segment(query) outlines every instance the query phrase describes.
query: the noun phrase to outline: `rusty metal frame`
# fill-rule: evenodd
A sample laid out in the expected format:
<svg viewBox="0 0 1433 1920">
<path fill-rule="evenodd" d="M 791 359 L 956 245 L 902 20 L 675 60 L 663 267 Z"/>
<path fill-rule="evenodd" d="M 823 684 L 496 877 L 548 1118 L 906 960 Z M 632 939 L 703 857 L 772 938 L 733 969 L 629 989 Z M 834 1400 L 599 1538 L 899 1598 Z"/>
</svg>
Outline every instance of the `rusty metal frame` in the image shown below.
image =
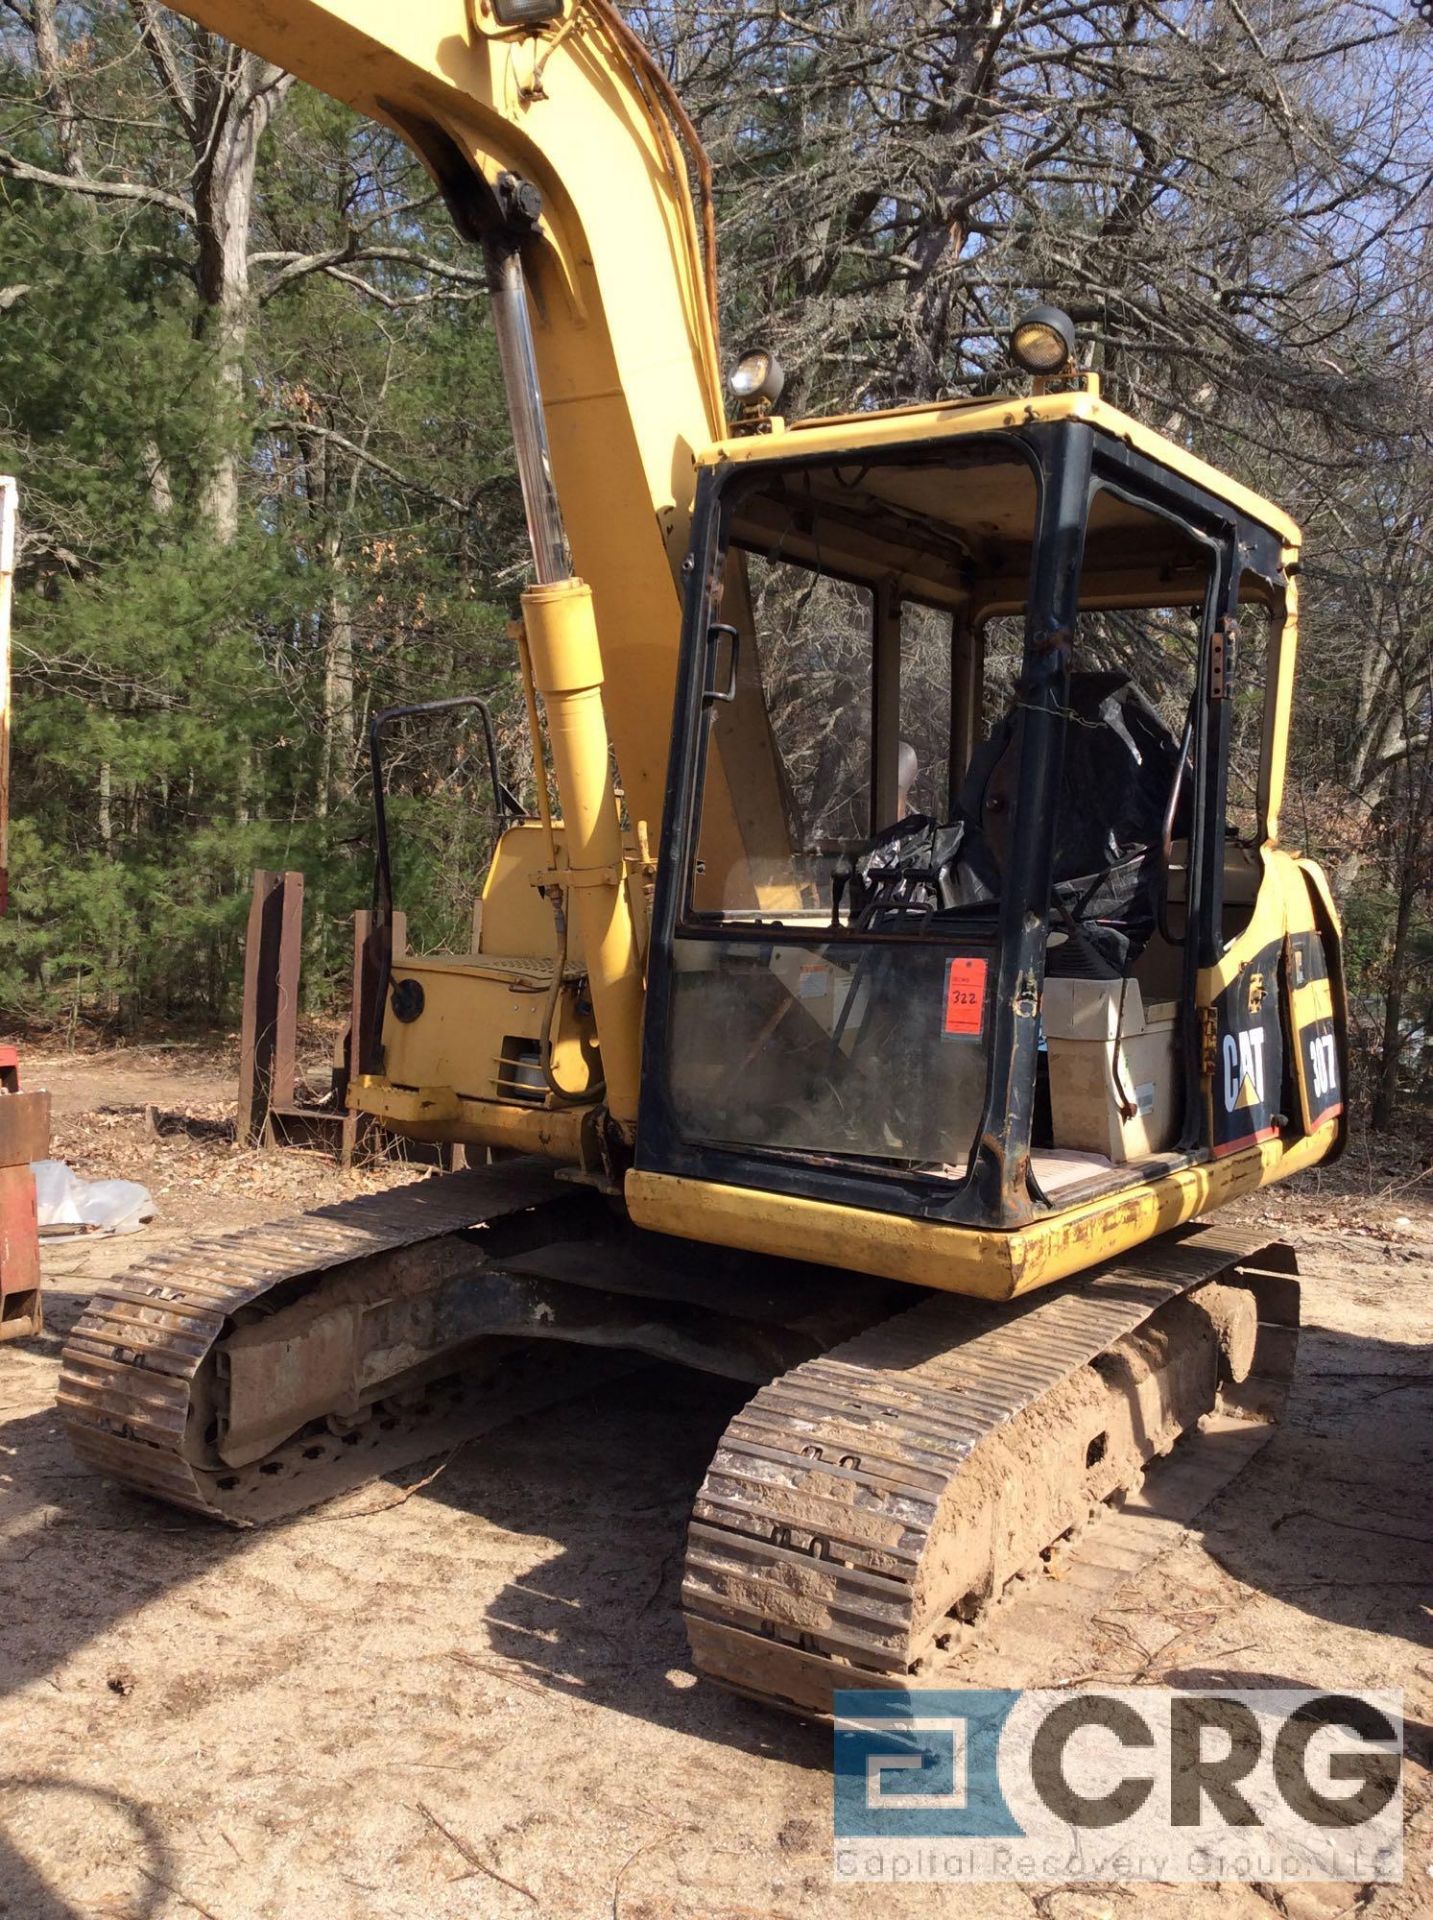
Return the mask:
<svg viewBox="0 0 1433 1920">
<path fill-rule="evenodd" d="M 272 1144 L 272 1114 L 294 1104 L 297 1066 L 296 1041 L 301 959 L 304 880 L 302 873 L 258 870 L 255 874 L 246 940 L 236 1138 L 241 1146 Z"/>
<path fill-rule="evenodd" d="M 344 1168 L 350 1166 L 362 1144 L 375 1144 L 386 1131 L 371 1114 L 349 1108 L 348 1087 L 369 1070 L 368 1047 L 381 1018 L 387 977 L 381 957 L 396 934 L 402 943 L 404 915 L 395 911 L 386 920 L 368 909 L 354 914 L 349 1023 L 341 1057 L 334 1062 L 331 1095 L 327 1105 L 299 1099 L 297 1063 L 297 1024 L 301 995 L 304 876 L 301 872 L 257 870 L 254 877 L 246 943 L 236 1128 L 238 1143 L 248 1147 L 313 1147 L 335 1152 Z M 464 1161 L 461 1147 L 409 1144 L 408 1156 L 422 1163 L 453 1168 Z"/>
<path fill-rule="evenodd" d="M 371 994 L 371 969 L 366 962 L 373 915 L 356 914 L 352 1014 L 343 1065 L 335 1068 L 332 1105 L 301 1104 L 297 1096 L 297 1021 L 300 1002 L 304 887 L 303 873 L 257 870 L 254 879 L 246 945 L 236 1132 L 240 1146 L 313 1145 L 336 1150 L 344 1167 L 351 1165 L 362 1135 L 370 1129 L 369 1117 L 348 1111 L 346 1100 L 348 1079 L 361 1070 L 358 1053 L 363 1011 Z"/>
<path fill-rule="evenodd" d="M 13 1044 L 0 1045 L 0 1342 L 35 1335 L 44 1330 L 35 1183 L 31 1163 L 48 1157 L 50 1130 L 50 1094 L 20 1091 L 18 1053 Z"/>
</svg>

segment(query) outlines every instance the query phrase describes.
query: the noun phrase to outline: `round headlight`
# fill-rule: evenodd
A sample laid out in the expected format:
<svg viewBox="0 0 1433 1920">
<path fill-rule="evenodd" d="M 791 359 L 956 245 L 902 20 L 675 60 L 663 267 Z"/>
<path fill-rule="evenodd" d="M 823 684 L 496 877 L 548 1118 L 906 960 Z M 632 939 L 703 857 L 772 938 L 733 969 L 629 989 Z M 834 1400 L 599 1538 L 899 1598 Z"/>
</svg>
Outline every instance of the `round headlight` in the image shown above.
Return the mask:
<svg viewBox="0 0 1433 1920">
<path fill-rule="evenodd" d="M 493 0 L 493 10 L 499 25 L 505 28 L 535 27 L 553 22 L 561 18 L 563 11 L 563 0 Z"/>
<path fill-rule="evenodd" d="M 1010 343 L 1013 359 L 1028 373 L 1047 376 L 1061 373 L 1073 360 L 1076 347 L 1075 327 L 1069 316 L 1060 309 L 1050 306 L 1039 306 L 1024 314 L 1013 329 Z"/>
<path fill-rule="evenodd" d="M 742 355 L 728 377 L 728 383 L 733 396 L 745 406 L 758 402 L 774 407 L 782 396 L 785 380 L 784 371 L 773 354 L 763 349 L 754 349 Z"/>
</svg>

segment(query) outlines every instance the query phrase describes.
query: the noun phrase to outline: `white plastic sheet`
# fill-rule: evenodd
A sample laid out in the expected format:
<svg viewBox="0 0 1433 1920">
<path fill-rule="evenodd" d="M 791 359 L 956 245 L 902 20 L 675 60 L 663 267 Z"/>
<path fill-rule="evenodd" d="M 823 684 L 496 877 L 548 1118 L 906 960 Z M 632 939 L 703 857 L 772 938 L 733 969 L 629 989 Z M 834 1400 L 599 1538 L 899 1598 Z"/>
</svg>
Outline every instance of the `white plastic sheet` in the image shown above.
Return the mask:
<svg viewBox="0 0 1433 1920">
<path fill-rule="evenodd" d="M 123 1180 L 89 1181 L 78 1177 L 64 1161 L 47 1160 L 34 1163 L 39 1227 L 51 1229 L 51 1237 L 61 1237 L 54 1231 L 71 1227 L 76 1234 L 100 1232 L 122 1235 L 139 1231 L 153 1219 L 156 1207 L 148 1190 L 140 1184 Z"/>
</svg>

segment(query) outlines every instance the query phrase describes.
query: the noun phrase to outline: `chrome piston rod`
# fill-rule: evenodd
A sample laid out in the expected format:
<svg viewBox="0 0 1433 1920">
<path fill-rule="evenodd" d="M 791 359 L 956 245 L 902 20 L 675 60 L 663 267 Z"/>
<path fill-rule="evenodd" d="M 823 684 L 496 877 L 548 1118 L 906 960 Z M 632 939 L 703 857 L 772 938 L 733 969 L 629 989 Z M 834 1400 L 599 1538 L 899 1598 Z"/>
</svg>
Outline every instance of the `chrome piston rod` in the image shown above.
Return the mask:
<svg viewBox="0 0 1433 1920">
<path fill-rule="evenodd" d="M 493 243 L 487 250 L 492 309 L 537 583 L 547 585 L 572 577 L 571 557 L 554 482 L 522 261 L 518 249 Z"/>
</svg>

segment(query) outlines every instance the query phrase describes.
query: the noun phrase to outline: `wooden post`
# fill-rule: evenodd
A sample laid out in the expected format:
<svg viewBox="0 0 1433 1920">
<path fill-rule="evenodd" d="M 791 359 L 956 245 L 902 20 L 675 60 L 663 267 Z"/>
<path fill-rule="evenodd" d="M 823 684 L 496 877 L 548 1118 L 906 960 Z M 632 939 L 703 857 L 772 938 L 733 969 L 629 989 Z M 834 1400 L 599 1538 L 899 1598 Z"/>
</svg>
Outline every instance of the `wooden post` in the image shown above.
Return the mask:
<svg viewBox="0 0 1433 1920">
<path fill-rule="evenodd" d="M 303 874 L 260 870 L 255 873 L 245 952 L 245 973 L 240 1051 L 237 1136 L 241 1146 L 271 1143 L 270 1113 L 293 1104 L 297 1069 L 297 1023 L 302 936 Z"/>
</svg>

